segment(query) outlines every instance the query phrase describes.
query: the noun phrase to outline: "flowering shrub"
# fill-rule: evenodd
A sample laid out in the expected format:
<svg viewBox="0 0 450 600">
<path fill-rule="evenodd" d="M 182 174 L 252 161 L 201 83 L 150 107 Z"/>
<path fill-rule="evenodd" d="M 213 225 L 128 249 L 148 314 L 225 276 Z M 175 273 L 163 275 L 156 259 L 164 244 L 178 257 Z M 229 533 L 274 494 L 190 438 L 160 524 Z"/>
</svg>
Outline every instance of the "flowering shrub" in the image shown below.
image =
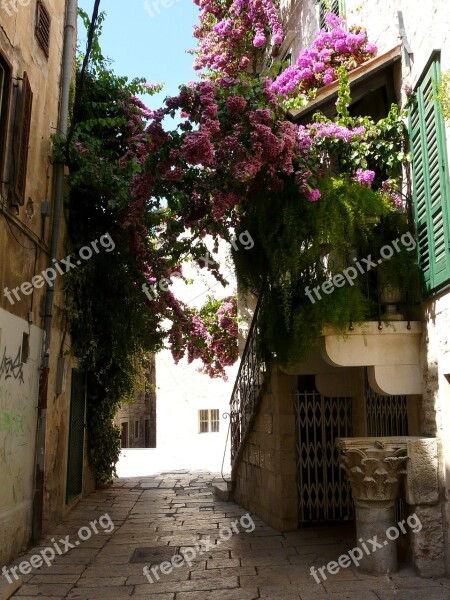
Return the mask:
<svg viewBox="0 0 450 600">
<path fill-rule="evenodd" d="M 283 30 L 277 15 L 277 10 L 272 0 L 194 0 L 201 10 L 200 17 L 200 24 L 194 28 L 194 36 L 200 41 L 194 66 L 195 69 L 200 70 L 205 68 L 219 71 L 223 75 L 234 75 L 240 71 L 245 71 L 253 66 L 257 56 L 255 50 L 265 46 L 269 41 L 275 45 L 281 44 L 284 37 Z"/>
<path fill-rule="evenodd" d="M 203 363 L 201 371 L 212 377 L 222 376 L 226 380 L 225 367 L 233 365 L 238 358 L 238 348 L 236 341 L 238 335 L 237 314 L 237 303 L 235 295 L 219 301 L 211 297 L 198 313 L 194 311 L 191 312 L 191 319 L 178 320 L 173 323 L 169 333 L 169 340 L 176 363 L 186 356 L 189 364 L 196 359 L 201 359 Z"/>
<path fill-rule="evenodd" d="M 344 67 L 348 72 L 376 55 L 377 49 L 376 44 L 369 43 L 366 28 L 354 26 L 348 32 L 344 27 L 345 20 L 332 13 L 327 13 L 326 20 L 328 28 L 321 30 L 311 46 L 302 50 L 299 55 L 296 65 L 287 67 L 275 80 L 272 85 L 272 90 L 286 99 L 301 96 L 297 103 L 306 103 L 308 98 L 314 97 L 318 89 L 338 79 L 338 68 Z M 293 107 L 292 103 L 288 106 Z"/>
</svg>

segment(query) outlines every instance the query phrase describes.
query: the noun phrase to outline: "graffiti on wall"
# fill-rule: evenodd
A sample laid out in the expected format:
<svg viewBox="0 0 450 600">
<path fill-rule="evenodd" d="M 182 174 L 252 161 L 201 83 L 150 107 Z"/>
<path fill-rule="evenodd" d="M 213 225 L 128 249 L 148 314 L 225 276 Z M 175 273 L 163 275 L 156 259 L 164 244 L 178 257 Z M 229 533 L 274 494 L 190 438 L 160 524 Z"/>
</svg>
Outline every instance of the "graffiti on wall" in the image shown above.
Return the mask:
<svg viewBox="0 0 450 600">
<path fill-rule="evenodd" d="M 19 346 L 16 357 L 14 359 L 12 355 L 7 353 L 6 346 L 4 349 L 2 358 L 0 364 L 0 381 L 3 377 L 6 380 L 13 378 L 14 380 L 19 381 L 20 384 L 24 383 L 23 368 L 23 364 L 21 360 L 21 347 Z"/>
<path fill-rule="evenodd" d="M 35 403 L 30 402 L 30 394 L 22 387 L 12 390 L 3 385 L 0 388 L 0 480 L 6 486 L 2 493 L 4 501 L 5 495 L 10 497 L 13 503 L 18 503 L 24 500 L 30 487 L 33 465 L 35 431 L 34 427 L 35 421 Z"/>
<path fill-rule="evenodd" d="M 0 432 L 8 433 L 18 435 L 25 432 L 25 423 L 23 415 L 19 414 L 12 410 L 0 411 Z"/>
</svg>

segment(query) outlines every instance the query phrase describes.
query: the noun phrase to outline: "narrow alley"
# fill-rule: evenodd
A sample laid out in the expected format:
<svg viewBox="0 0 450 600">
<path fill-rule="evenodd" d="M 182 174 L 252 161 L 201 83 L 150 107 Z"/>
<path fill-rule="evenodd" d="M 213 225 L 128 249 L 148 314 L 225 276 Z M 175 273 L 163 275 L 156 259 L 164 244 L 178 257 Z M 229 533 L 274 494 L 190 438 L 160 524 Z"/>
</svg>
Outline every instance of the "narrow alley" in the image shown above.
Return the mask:
<svg viewBox="0 0 450 600">
<path fill-rule="evenodd" d="M 343 569 L 317 584 L 309 572 L 312 565 L 317 569 L 350 550 L 354 544 L 354 531 L 348 526 L 309 528 L 281 535 L 235 504 L 220 501 L 213 496 L 212 483 L 222 480 L 219 475 L 206 472 L 177 471 L 147 477 L 118 479 L 111 487 L 98 490 L 78 504 L 77 508 L 35 548 L 15 560 L 14 565 L 29 561 L 37 565 L 42 550 L 48 561 L 22 578 L 23 584 L 12 597 L 31 600 L 37 597 L 77 600 L 116 599 L 132 597 L 149 597 L 161 600 L 253 600 L 261 598 L 276 600 L 406 600 L 412 597 L 430 600 L 450 600 L 448 580 L 420 579 L 409 568 L 387 577 L 366 576 L 356 568 Z M 11 565 L 8 576 L 14 579 Z M 170 563 L 176 555 L 183 557 Z M 61 553 L 53 551 L 57 544 Z"/>
</svg>

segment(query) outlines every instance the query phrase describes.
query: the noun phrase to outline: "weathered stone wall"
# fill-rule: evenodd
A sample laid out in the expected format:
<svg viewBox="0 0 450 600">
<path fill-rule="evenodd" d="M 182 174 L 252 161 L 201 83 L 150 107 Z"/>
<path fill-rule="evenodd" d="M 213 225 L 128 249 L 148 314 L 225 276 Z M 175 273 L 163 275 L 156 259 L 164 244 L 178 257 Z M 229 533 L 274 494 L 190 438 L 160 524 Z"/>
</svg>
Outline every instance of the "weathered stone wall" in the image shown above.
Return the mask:
<svg viewBox="0 0 450 600">
<path fill-rule="evenodd" d="M 265 522 L 279 531 L 290 531 L 298 528 L 298 514 L 296 476 L 295 422 L 293 396 L 296 385 L 296 377 L 284 374 L 275 368 L 272 373 L 269 387 L 263 397 L 251 432 L 235 471 L 236 486 L 233 495 L 235 501 L 256 514 Z"/>
<path fill-rule="evenodd" d="M 35 459 L 39 371 L 41 364 L 43 344 L 43 313 L 46 286 L 35 288 L 33 294 L 20 293 L 20 300 L 11 301 L 2 293 L 5 288 L 14 289 L 33 278 L 48 267 L 52 217 L 41 215 L 41 206 L 46 201 L 52 203 L 54 167 L 51 160 L 52 148 L 51 137 L 58 129 L 61 72 L 66 2 L 62 0 L 43 0 L 51 18 L 50 49 L 48 58 L 35 37 L 36 0 L 27 3 L 5 2 L 0 9 L 0 52 L 4 63 L 10 65 L 12 79 L 9 96 L 9 108 L 5 146 L 6 162 L 0 185 L 0 359 L 4 362 L 0 377 L 0 544 L 0 563 L 5 563 L 27 545 L 30 537 Z M 57 358 L 70 350 L 71 344 L 63 311 L 62 277 L 58 277 L 55 283 L 55 295 L 47 399 L 44 507 L 44 530 L 60 519 L 70 507 L 66 505 L 67 456 L 70 403 L 71 370 L 77 366 L 77 361 L 67 357 L 65 366 L 66 384 L 61 394 L 56 391 Z M 9 204 L 15 167 L 12 150 L 17 144 L 17 130 L 14 126 L 14 116 L 20 114 L 18 109 L 25 71 L 33 93 L 24 206 Z M 65 236 L 65 214 L 61 223 L 58 259 L 66 257 Z M 28 360 L 21 361 L 22 334 L 29 334 L 30 354 Z M 84 493 L 88 493 L 95 485 L 86 461 Z M 19 355 L 18 363 L 11 367 L 10 359 Z"/>
</svg>

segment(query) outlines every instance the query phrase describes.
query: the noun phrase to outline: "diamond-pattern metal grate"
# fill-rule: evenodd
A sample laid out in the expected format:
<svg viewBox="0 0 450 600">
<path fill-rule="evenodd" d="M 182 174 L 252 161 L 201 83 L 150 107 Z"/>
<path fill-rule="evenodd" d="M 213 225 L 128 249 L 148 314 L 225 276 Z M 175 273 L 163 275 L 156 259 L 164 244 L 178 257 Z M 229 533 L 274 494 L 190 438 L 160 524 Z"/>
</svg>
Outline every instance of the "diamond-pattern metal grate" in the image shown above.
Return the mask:
<svg viewBox="0 0 450 600">
<path fill-rule="evenodd" d="M 407 408 L 406 395 L 386 396 L 380 395 L 370 387 L 366 369 L 365 380 L 365 390 L 367 421 L 367 435 L 371 437 L 382 436 L 408 436 Z"/>
<path fill-rule="evenodd" d="M 299 503 L 299 523 L 350 520 L 353 515 L 353 506 L 349 485 L 339 464 L 339 456 L 335 441 L 339 437 L 352 437 L 352 398 L 328 398 L 315 391 L 295 393 L 295 400 L 297 431 L 297 480 Z"/>
</svg>

